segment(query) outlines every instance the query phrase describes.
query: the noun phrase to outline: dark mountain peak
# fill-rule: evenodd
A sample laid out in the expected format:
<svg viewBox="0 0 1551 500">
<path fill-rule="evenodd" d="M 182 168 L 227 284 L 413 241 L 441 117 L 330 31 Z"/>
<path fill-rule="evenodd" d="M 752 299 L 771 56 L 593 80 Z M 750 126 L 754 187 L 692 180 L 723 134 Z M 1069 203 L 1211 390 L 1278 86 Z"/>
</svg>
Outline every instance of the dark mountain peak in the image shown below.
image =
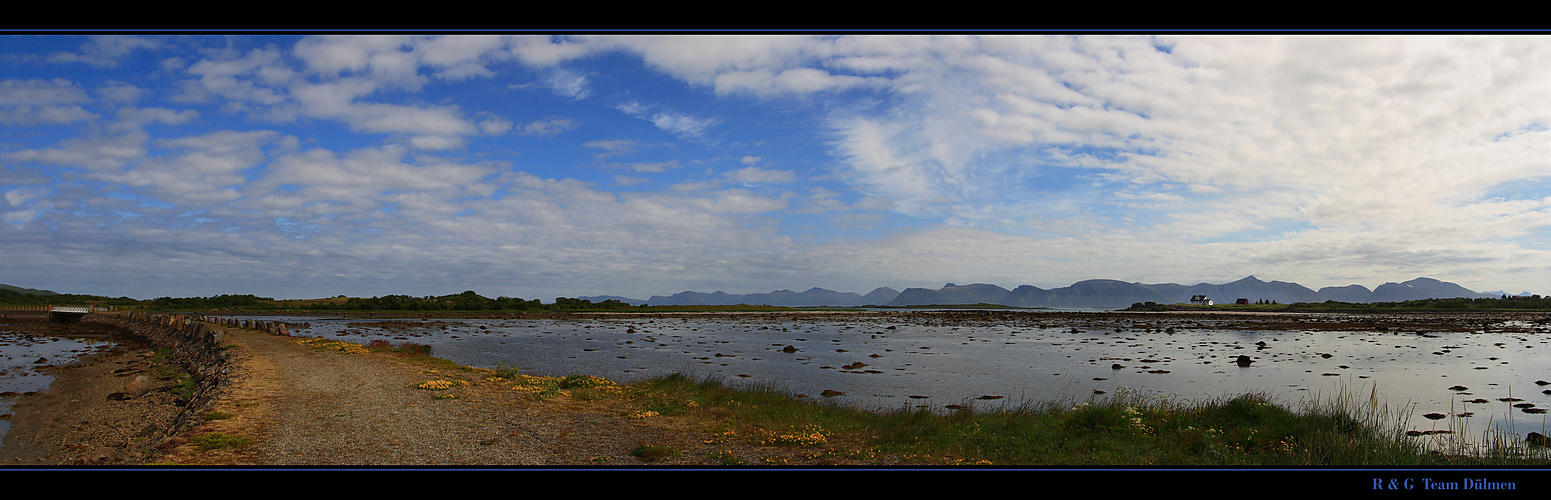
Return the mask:
<svg viewBox="0 0 1551 500">
<path fill-rule="evenodd" d="M 974 284 L 962 285 L 957 285 L 949 288 L 982 290 L 993 290 L 991 289 L 1006 291 L 1006 290 L 998 285 L 986 283 L 972 283 Z M 947 287 L 943 290 L 949 289 Z"/>
<path fill-rule="evenodd" d="M 953 288 L 959 286 L 954 283 L 950 282 L 945 284 L 943 288 Z"/>
</svg>

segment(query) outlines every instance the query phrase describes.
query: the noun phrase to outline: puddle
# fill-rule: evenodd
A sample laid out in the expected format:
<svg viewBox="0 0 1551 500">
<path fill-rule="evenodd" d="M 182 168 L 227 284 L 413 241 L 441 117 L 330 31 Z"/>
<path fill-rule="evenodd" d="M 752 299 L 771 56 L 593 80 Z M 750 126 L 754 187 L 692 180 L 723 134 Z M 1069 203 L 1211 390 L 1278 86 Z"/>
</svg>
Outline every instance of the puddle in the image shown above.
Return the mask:
<svg viewBox="0 0 1551 500">
<path fill-rule="evenodd" d="M 10 415 L 15 402 L 30 392 L 46 392 L 54 378 L 41 372 L 43 367 L 67 365 L 85 356 L 111 349 L 114 343 L 104 338 L 105 330 L 82 337 L 65 336 L 94 330 L 83 325 L 58 326 L 39 322 L 9 322 L 0 318 L 0 415 Z M 0 421 L 0 447 L 10 428 L 9 418 Z"/>
</svg>

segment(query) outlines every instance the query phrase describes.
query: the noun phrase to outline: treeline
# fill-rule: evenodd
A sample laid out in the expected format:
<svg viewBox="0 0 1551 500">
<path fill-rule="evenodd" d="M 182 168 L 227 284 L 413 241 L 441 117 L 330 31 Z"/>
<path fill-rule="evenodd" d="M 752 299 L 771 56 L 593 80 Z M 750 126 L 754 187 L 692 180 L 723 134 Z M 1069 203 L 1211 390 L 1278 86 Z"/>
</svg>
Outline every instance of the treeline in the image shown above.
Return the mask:
<svg viewBox="0 0 1551 500">
<path fill-rule="evenodd" d="M 0 305 L 13 306 L 73 305 L 87 305 L 132 306 L 140 305 L 141 301 L 127 297 L 113 298 L 87 295 L 67 294 L 32 294 L 0 289 Z"/>
<path fill-rule="evenodd" d="M 607 300 L 595 303 L 588 300 L 560 297 L 552 304 L 545 304 L 537 299 L 525 300 L 520 298 L 506 297 L 488 298 L 471 291 L 453 295 L 417 297 L 402 295 L 392 295 L 368 298 L 349 298 L 340 303 L 308 305 L 309 310 L 368 311 L 528 311 L 623 310 L 636 310 L 644 308 L 630 305 L 617 300 Z"/>
<path fill-rule="evenodd" d="M 139 300 L 127 297 L 113 298 L 96 296 L 65 294 L 47 295 L 29 294 L 0 289 L 0 306 L 87 305 L 158 311 L 197 311 L 220 310 L 265 311 L 464 311 L 565 312 L 649 311 L 664 312 L 695 310 L 789 310 L 789 307 L 754 306 L 636 306 L 614 299 L 597 302 L 581 299 L 560 297 L 548 305 L 537 299 L 528 300 L 510 297 L 486 298 L 472 291 L 442 296 L 425 296 L 391 295 L 367 298 L 349 298 L 342 296 L 326 299 L 282 300 L 252 295 L 222 295 L 207 297 L 161 297 L 149 300 Z"/>
<path fill-rule="evenodd" d="M 313 300 L 279 300 L 251 295 L 223 295 L 210 297 L 172 298 L 165 297 L 143 302 L 140 306 L 155 310 L 208 310 L 213 309 L 238 310 L 375 311 L 531 311 L 634 310 L 638 308 L 614 299 L 596 303 L 585 300 L 560 297 L 552 304 L 545 304 L 537 299 L 527 300 L 509 297 L 486 298 L 470 290 L 459 294 L 420 297 L 405 295 L 391 295 L 367 298 L 344 298 Z"/>
<path fill-rule="evenodd" d="M 196 310 L 219 309 L 270 309 L 279 304 L 272 298 L 259 297 L 252 295 L 224 295 L 200 298 L 201 297 L 180 298 L 160 297 L 142 304 L 146 308 L 157 310 Z"/>
</svg>

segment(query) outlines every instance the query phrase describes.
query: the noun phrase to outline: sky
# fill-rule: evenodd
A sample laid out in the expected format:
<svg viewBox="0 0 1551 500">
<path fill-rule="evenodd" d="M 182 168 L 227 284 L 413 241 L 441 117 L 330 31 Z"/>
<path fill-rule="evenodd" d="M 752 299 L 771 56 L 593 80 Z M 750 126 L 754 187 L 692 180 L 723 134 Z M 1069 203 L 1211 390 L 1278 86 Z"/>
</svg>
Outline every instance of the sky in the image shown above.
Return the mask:
<svg viewBox="0 0 1551 500">
<path fill-rule="evenodd" d="M 1478 290 L 1543 293 L 1551 274 L 1551 38 L 1538 36 L 918 35 L 486 35 L 442 34 L 271 36 L 126 33 L 102 36 L 0 35 L 0 283 L 62 292 L 140 298 L 250 294 L 279 298 L 476 293 L 529 299 L 613 294 L 639 299 L 685 291 L 751 293 L 817 287 L 865 294 L 878 286 L 938 288 L 947 282 L 1054 288 L 1098 278 L 1147 283 L 1224 283 L 1250 275 L 1317 288 L 1435 278 Z"/>
</svg>

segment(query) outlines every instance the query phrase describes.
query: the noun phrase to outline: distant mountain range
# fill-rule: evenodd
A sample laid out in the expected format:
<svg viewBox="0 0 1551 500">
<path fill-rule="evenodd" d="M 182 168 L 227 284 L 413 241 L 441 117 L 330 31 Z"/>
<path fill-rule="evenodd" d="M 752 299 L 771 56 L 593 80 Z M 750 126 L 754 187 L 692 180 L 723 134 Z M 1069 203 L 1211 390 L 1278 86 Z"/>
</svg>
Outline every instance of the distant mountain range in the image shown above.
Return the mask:
<svg viewBox="0 0 1551 500">
<path fill-rule="evenodd" d="M 1186 303 L 1195 295 L 1204 295 L 1219 303 L 1232 303 L 1241 297 L 1255 303 L 1262 300 L 1281 303 L 1338 301 L 1351 303 L 1396 302 L 1434 298 L 1497 298 L 1505 295 L 1528 296 L 1528 292 L 1514 294 L 1498 291 L 1478 293 L 1456 284 L 1423 277 L 1400 283 L 1386 283 L 1371 290 L 1361 285 L 1322 288 L 1316 291 L 1295 283 L 1276 281 L 1266 282 L 1250 276 L 1227 284 L 1148 284 L 1102 279 L 1080 281 L 1069 286 L 1047 290 L 1029 285 L 1019 286 L 1012 290 L 989 284 L 958 285 L 950 282 L 938 289 L 914 288 L 898 291 L 888 287 L 880 287 L 863 296 L 854 292 L 840 292 L 815 287 L 799 293 L 784 289 L 767 293 L 731 294 L 720 291 L 709 293 L 689 291 L 642 300 L 610 295 L 577 297 L 594 302 L 616 300 L 633 305 L 731 305 L 744 304 L 800 307 L 819 306 L 850 307 L 868 305 L 894 306 L 993 304 L 1021 307 L 1085 308 L 1123 308 L 1135 303 L 1155 302 L 1162 304 Z M 0 290 L 22 294 L 59 295 L 55 292 L 0 284 Z"/>
<path fill-rule="evenodd" d="M 1265 300 L 1281 303 L 1338 301 L 1351 303 L 1396 302 L 1434 298 L 1496 298 L 1506 294 L 1502 292 L 1477 293 L 1456 284 L 1423 277 L 1400 283 L 1386 283 L 1371 290 L 1361 285 L 1322 288 L 1316 291 L 1295 283 L 1276 281 L 1266 281 L 1250 276 L 1227 284 L 1146 284 L 1103 279 L 1080 281 L 1069 286 L 1047 290 L 1025 284 L 1012 290 L 989 284 L 958 285 L 950 282 L 938 289 L 911 288 L 901 291 L 880 287 L 865 295 L 814 288 L 799 293 L 787 290 L 741 295 L 718 291 L 711 293 L 687 291 L 667 296 L 654 296 L 645 301 L 614 296 L 578 297 L 596 302 L 611 299 L 636 305 L 722 305 L 839 306 L 885 305 L 890 307 L 925 305 L 995 304 L 1020 307 L 1089 307 L 1093 308 L 1126 307 L 1139 302 L 1186 303 L 1195 295 L 1204 295 L 1219 303 L 1231 303 L 1241 298 L 1254 302 Z"/>
</svg>

